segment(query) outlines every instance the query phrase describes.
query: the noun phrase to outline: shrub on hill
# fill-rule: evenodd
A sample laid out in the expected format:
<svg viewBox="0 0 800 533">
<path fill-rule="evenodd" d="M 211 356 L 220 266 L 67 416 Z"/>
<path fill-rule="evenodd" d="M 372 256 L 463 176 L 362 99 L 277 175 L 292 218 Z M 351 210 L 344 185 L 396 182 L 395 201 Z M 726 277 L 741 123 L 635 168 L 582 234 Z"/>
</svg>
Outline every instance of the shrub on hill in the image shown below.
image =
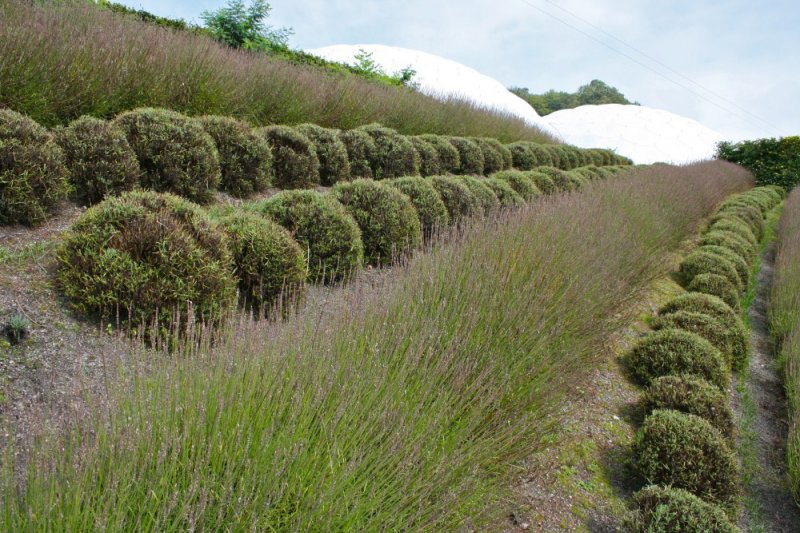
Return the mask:
<svg viewBox="0 0 800 533">
<path fill-rule="evenodd" d="M 554 166 L 556 163 L 551 155 L 551 153 L 545 144 L 532 143 L 528 143 L 531 151 L 536 161 L 535 166 Z"/>
<path fill-rule="evenodd" d="M 754 247 L 757 248 L 758 244 L 758 240 L 754 234 L 749 228 L 745 222 L 727 218 L 715 221 L 710 227 L 709 231 L 719 230 L 737 234 L 744 239 Z"/>
<path fill-rule="evenodd" d="M 766 227 L 765 222 L 759 209 L 751 206 L 735 206 L 720 210 L 709 220 L 712 224 L 717 221 L 731 219 L 745 223 L 752 232 L 756 239 L 760 241 L 763 237 Z"/>
<path fill-rule="evenodd" d="M 423 176 L 430 176 L 442 174 L 443 170 L 439 158 L 438 152 L 434 146 L 428 141 L 418 136 L 409 136 L 408 139 L 412 144 L 420 157 L 420 174 Z"/>
<path fill-rule="evenodd" d="M 551 166 L 539 166 L 534 169 L 537 172 L 547 175 L 553 182 L 556 188 L 561 191 L 572 191 L 577 189 L 582 183 L 577 180 L 574 176 L 566 172 Z"/>
<path fill-rule="evenodd" d="M 690 492 L 682 489 L 649 485 L 633 495 L 633 503 L 638 509 L 624 520 L 623 529 L 633 533 L 695 533 L 701 531 L 707 533 L 739 533 L 739 529 L 731 522 L 723 509 L 717 505 L 704 501 Z"/>
<path fill-rule="evenodd" d="M 529 143 L 522 141 L 511 143 L 505 145 L 512 155 L 513 168 L 522 171 L 532 170 L 537 164 L 537 160 L 533 152 L 530 147 Z"/>
<path fill-rule="evenodd" d="M 327 129 L 314 124 L 305 124 L 297 125 L 296 129 L 312 141 L 319 161 L 319 168 L 320 184 L 324 186 L 330 186 L 341 181 L 348 181 L 352 175 L 346 147 L 339 137 L 337 130 Z"/>
<path fill-rule="evenodd" d="M 729 249 L 746 260 L 750 265 L 757 256 L 757 250 L 748 242 L 737 234 L 725 231 L 713 230 L 705 234 L 700 238 L 699 243 L 702 246 L 711 245 L 724 247 Z"/>
<path fill-rule="evenodd" d="M 561 155 L 561 169 L 570 170 L 580 166 L 582 159 L 579 155 L 577 148 L 567 145 L 560 145 Z"/>
<path fill-rule="evenodd" d="M 493 174 L 491 177 L 505 181 L 527 202 L 529 202 L 540 196 L 541 192 L 534 182 L 528 175 L 528 173 L 516 170 L 511 170 L 507 171 L 503 171 Z"/>
<path fill-rule="evenodd" d="M 453 176 L 434 176 L 428 179 L 439 194 L 447 209 L 451 224 L 458 225 L 470 217 L 481 215 L 481 206 L 475 196 L 466 185 Z"/>
<path fill-rule="evenodd" d="M 513 158 L 510 150 L 497 139 L 489 137 L 480 137 L 481 141 L 495 150 L 500 155 L 502 162 L 502 168 L 497 170 L 507 170 L 513 168 Z M 485 174 L 489 174 L 489 171 L 485 170 Z"/>
<path fill-rule="evenodd" d="M 550 166 L 563 170 L 567 170 L 564 168 L 568 163 L 565 153 L 561 150 L 562 146 L 560 145 L 544 145 L 543 148 L 547 154 L 550 161 Z"/>
<path fill-rule="evenodd" d="M 660 317 L 681 311 L 703 313 L 719 320 L 729 329 L 744 329 L 744 326 L 736 312 L 720 298 L 712 295 L 694 292 L 683 294 L 673 299 L 660 308 L 658 312 Z"/>
<path fill-rule="evenodd" d="M 371 124 L 358 128 L 371 136 L 376 146 L 375 156 L 371 163 L 372 172 L 375 179 L 382 179 L 420 174 L 420 157 L 413 145 L 407 138 L 394 130 L 377 124 Z"/>
<path fill-rule="evenodd" d="M 461 175 L 482 175 L 484 172 L 484 156 L 479 146 L 471 140 L 463 137 L 449 137 L 448 141 L 458 150 L 459 154 L 460 165 L 455 173 Z"/>
<path fill-rule="evenodd" d="M 346 279 L 362 265 L 364 257 L 364 249 L 360 230 L 355 220 L 334 197 L 310 190 L 291 190 L 281 192 L 266 200 L 253 204 L 250 208 L 270 218 L 288 230 L 290 234 L 307 254 L 309 279 L 315 282 L 333 282 Z"/>
<path fill-rule="evenodd" d="M 460 158 L 458 150 L 449 141 L 447 137 L 439 135 L 428 134 L 418 135 L 422 139 L 428 142 L 434 147 L 437 152 L 442 173 L 456 173 L 460 167 Z"/>
<path fill-rule="evenodd" d="M 472 176 L 459 176 L 458 179 L 467 186 L 476 198 L 480 206 L 483 215 L 488 216 L 500 209 L 500 202 L 497 196 L 489 186 L 484 183 L 482 179 Z"/>
<path fill-rule="evenodd" d="M 737 287 L 731 283 L 728 277 L 717 274 L 709 273 L 702 273 L 695 276 L 687 288 L 687 290 L 697 292 L 714 295 L 720 298 L 731 307 L 738 312 L 740 308 L 739 305 L 739 292 Z"/>
<path fill-rule="evenodd" d="M 490 187 L 497 197 L 500 203 L 500 206 L 504 208 L 515 207 L 520 207 L 524 205 L 525 201 L 510 185 L 507 181 L 492 177 L 488 177 L 483 182 L 489 187 Z"/>
<path fill-rule="evenodd" d="M 142 187 L 160 192 L 170 192 L 196 202 L 207 203 L 212 199 L 221 179 L 219 156 L 212 138 L 197 121 L 171 110 L 150 108 L 141 108 L 119 114 L 113 122 L 125 133 L 127 140 L 137 157 L 141 171 L 140 182 Z"/>
<path fill-rule="evenodd" d="M 414 176 L 412 177 L 404 177 L 385 180 L 386 184 L 396 188 L 409 197 L 416 210 L 420 220 L 424 238 L 428 239 L 439 229 L 447 227 L 450 221 L 447 209 L 439 194 L 430 181 L 424 178 Z"/>
<path fill-rule="evenodd" d="M 378 266 L 392 264 L 396 258 L 401 257 L 420 245 L 422 240 L 422 231 L 419 217 L 409 197 L 393 187 L 371 180 L 360 179 L 351 182 L 338 184 L 332 189 L 332 193 L 344 206 L 357 222 L 361 231 L 364 248 L 365 261 L 369 264 Z"/>
<path fill-rule="evenodd" d="M 469 139 L 478 146 L 482 154 L 484 162 L 482 173 L 487 175 L 499 171 L 504 170 L 505 166 L 503 155 L 489 139 L 476 137 Z"/>
<path fill-rule="evenodd" d="M 697 248 L 697 251 L 708 253 L 721 257 L 731 263 L 734 267 L 740 279 L 745 287 L 749 284 L 750 278 L 750 266 L 745 259 L 734 252 L 730 249 L 725 247 L 713 245 L 705 245 Z"/>
<path fill-rule="evenodd" d="M 62 148 L 73 188 L 73 196 L 83 205 L 92 205 L 110 195 L 114 195 L 133 189 L 138 182 L 140 169 L 136 157 L 123 132 L 106 121 L 85 116 L 70 123 L 68 127 L 55 130 L 56 141 Z"/>
<path fill-rule="evenodd" d="M 628 368 L 637 382 L 647 385 L 657 378 L 666 375 L 692 374 L 704 378 L 724 390 L 730 381 L 723 355 L 705 339 L 694 333 L 676 329 L 663 329 L 645 336 L 631 351 L 627 357 Z"/>
<path fill-rule="evenodd" d="M 292 127 L 276 125 L 256 129 L 255 133 L 263 137 L 271 147 L 273 159 L 273 180 L 276 187 L 283 189 L 297 189 L 312 188 L 320 184 L 320 163 L 314 144 L 308 137 Z"/>
<path fill-rule="evenodd" d="M 733 438 L 735 425 L 733 419 L 733 414 L 726 394 L 717 387 L 704 379 L 690 375 L 680 376 L 661 376 L 653 381 L 642 396 L 641 403 L 642 410 L 645 416 L 658 409 L 670 409 L 698 416 L 708 421 L 724 436 L 729 440 Z"/>
<path fill-rule="evenodd" d="M 276 223 L 254 212 L 242 210 L 228 210 L 221 213 L 217 220 L 228 237 L 228 244 L 234 263 L 234 271 L 238 284 L 240 304 L 249 311 L 260 316 L 265 313 L 269 316 L 276 306 L 283 313 L 302 297 L 307 274 L 305 253 L 298 243 L 292 238 L 288 231 Z"/>
<path fill-rule="evenodd" d="M 375 160 L 377 156 L 377 148 L 371 136 L 364 131 L 358 129 L 339 131 L 339 138 L 345 146 L 347 152 L 350 168 L 351 178 L 373 178 L 373 174 L 371 166 L 371 162 Z"/>
<path fill-rule="evenodd" d="M 604 176 L 599 167 L 592 165 L 586 165 L 575 168 L 571 172 L 582 175 L 585 179 L 590 180 L 595 180 L 602 179 Z"/>
<path fill-rule="evenodd" d="M 758 208 L 764 216 L 771 206 L 769 199 L 759 195 L 754 195 L 745 193 L 741 193 L 734 196 L 723 202 L 720 207 L 722 209 L 737 206 L 749 206 Z"/>
<path fill-rule="evenodd" d="M 704 252 L 702 248 L 694 251 L 684 258 L 680 264 L 676 276 L 679 282 L 686 288 L 698 274 L 717 274 L 724 277 L 740 292 L 744 289 L 745 285 L 737 273 L 736 269 L 732 263 L 719 255 L 706 251 Z"/>
<path fill-rule="evenodd" d="M 672 410 L 656 410 L 646 418 L 636 437 L 634 448 L 634 460 L 640 475 L 650 483 L 684 489 L 707 501 L 723 506 L 729 514 L 735 515 L 738 507 L 740 494 L 738 460 L 729 448 L 722 434 L 707 421 L 697 416 Z"/>
<path fill-rule="evenodd" d="M 656 318 L 653 326 L 654 330 L 667 329 L 679 329 L 697 334 L 709 341 L 713 345 L 719 349 L 730 367 L 740 369 L 747 360 L 749 352 L 749 341 L 745 330 L 740 320 L 731 321 L 729 325 L 722 319 L 703 312 L 679 310 Z"/>
<path fill-rule="evenodd" d="M 244 198 L 267 189 L 272 182 L 272 154 L 270 146 L 264 138 L 254 133 L 246 123 L 230 117 L 216 116 L 201 116 L 196 119 L 213 140 L 218 152 L 221 172 L 220 189 L 236 197 Z"/>
<path fill-rule="evenodd" d="M 208 322 L 218 322 L 234 300 L 236 284 L 232 274 L 232 262 L 226 237 L 198 206 L 174 195 L 149 191 L 133 191 L 109 198 L 86 211 L 71 227 L 56 253 L 58 284 L 73 307 L 83 313 L 96 314 L 107 321 L 120 318 L 134 328 L 158 326 L 170 333 L 176 319 L 185 326 L 187 319 Z"/>
<path fill-rule="evenodd" d="M 572 182 L 573 189 L 579 189 L 588 183 L 590 179 L 580 173 L 579 173 L 572 170 L 568 171 L 563 171 L 566 175 L 568 179 Z"/>
<path fill-rule="evenodd" d="M 524 172 L 524 176 L 530 179 L 543 194 L 548 195 L 559 193 L 559 189 L 550 176 L 536 170 Z"/>
<path fill-rule="evenodd" d="M 59 202 L 66 198 L 69 191 L 68 172 L 61 149 L 47 130 L 28 117 L 7 109 L 0 109 L 0 225 L 20 224 L 35 225 L 41 223 L 52 211 Z"/>
</svg>

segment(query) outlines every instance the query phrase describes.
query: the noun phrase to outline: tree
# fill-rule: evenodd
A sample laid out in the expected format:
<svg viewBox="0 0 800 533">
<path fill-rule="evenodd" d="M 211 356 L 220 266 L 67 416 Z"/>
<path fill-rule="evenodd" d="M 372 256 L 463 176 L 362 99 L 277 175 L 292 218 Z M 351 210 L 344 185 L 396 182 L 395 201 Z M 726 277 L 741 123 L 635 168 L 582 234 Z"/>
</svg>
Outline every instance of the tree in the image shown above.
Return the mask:
<svg viewBox="0 0 800 533">
<path fill-rule="evenodd" d="M 265 0 L 253 0 L 250 6 L 246 7 L 243 0 L 230 0 L 226 6 L 212 12 L 204 11 L 201 17 L 212 36 L 216 39 L 234 48 L 265 51 L 288 48 L 288 39 L 293 33 L 292 28 L 282 28 L 274 29 L 264 23 L 272 8 Z"/>
<path fill-rule="evenodd" d="M 618 90 L 599 80 L 592 80 L 589 84 L 581 86 L 574 94 L 562 91 L 549 90 L 542 94 L 532 94 L 527 88 L 513 87 L 508 90 L 527 101 L 537 112 L 541 117 L 559 110 L 574 108 L 583 105 L 597 105 L 614 103 L 640 105 L 636 102 L 631 102 Z"/>
<path fill-rule="evenodd" d="M 759 185 L 775 184 L 782 186 L 788 190 L 795 186 L 800 178 L 800 136 L 788 136 L 781 138 L 768 138 L 743 141 L 738 143 L 722 142 L 717 145 L 716 158 L 726 160 L 741 165 L 753 173 Z"/>
</svg>

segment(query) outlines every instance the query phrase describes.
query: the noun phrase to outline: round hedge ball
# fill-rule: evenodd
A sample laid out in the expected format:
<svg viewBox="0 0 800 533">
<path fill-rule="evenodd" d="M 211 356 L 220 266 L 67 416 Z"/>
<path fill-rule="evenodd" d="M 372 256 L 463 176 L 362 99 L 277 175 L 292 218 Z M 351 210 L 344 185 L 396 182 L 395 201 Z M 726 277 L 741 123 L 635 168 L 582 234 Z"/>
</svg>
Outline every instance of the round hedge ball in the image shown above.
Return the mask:
<svg viewBox="0 0 800 533">
<path fill-rule="evenodd" d="M 408 139 L 412 144 L 420 156 L 420 174 L 424 176 L 440 175 L 443 171 L 439 159 L 438 152 L 430 142 L 418 136 L 407 136 Z"/>
<path fill-rule="evenodd" d="M 417 137 L 426 141 L 433 146 L 437 152 L 440 166 L 442 173 L 456 173 L 460 167 L 460 156 L 458 150 L 449 142 L 447 137 L 433 134 L 424 134 Z"/>
<path fill-rule="evenodd" d="M 56 140 L 62 149 L 73 187 L 73 196 L 83 205 L 92 205 L 111 195 L 115 195 L 131 190 L 137 185 L 140 171 L 138 161 L 123 132 L 109 122 L 88 116 L 84 116 L 70 123 L 68 127 L 55 130 Z"/>
<path fill-rule="evenodd" d="M 720 350 L 729 366 L 733 368 L 740 369 L 747 360 L 749 353 L 749 343 L 746 333 L 740 319 L 728 325 L 720 318 L 701 312 L 680 310 L 656 318 L 653 325 L 653 329 L 680 329 L 698 334 Z"/>
<path fill-rule="evenodd" d="M 704 234 L 699 241 L 700 246 L 711 245 L 721 246 L 730 249 L 738 255 L 744 258 L 748 263 L 752 263 L 755 259 L 758 251 L 748 242 L 743 238 L 736 234 L 731 232 L 715 230 Z"/>
<path fill-rule="evenodd" d="M 756 239 L 760 241 L 763 236 L 766 229 L 765 222 L 758 208 L 747 206 L 735 206 L 720 210 L 711 218 L 711 223 L 721 220 L 732 218 L 745 223 L 752 232 Z"/>
<path fill-rule="evenodd" d="M 705 245 L 696 249 L 701 252 L 716 255 L 726 260 L 732 264 L 745 287 L 749 284 L 750 278 L 750 266 L 745 259 L 734 252 L 730 249 L 725 247 L 713 245 Z"/>
<path fill-rule="evenodd" d="M 480 179 L 473 176 L 459 176 L 458 179 L 467 186 L 477 199 L 484 216 L 488 216 L 494 213 L 500 209 L 500 202 L 497 196 L 489 186 Z"/>
<path fill-rule="evenodd" d="M 504 162 L 503 155 L 489 139 L 474 137 L 469 139 L 475 143 L 480 149 L 484 159 L 483 172 L 484 174 L 488 175 L 495 172 L 503 170 L 506 168 Z"/>
<path fill-rule="evenodd" d="M 542 195 L 540 190 L 526 172 L 513 170 L 503 171 L 493 174 L 491 177 L 505 181 L 528 203 Z"/>
<path fill-rule="evenodd" d="M 536 172 L 542 173 L 551 178 L 556 188 L 560 191 L 572 191 L 577 189 L 580 185 L 573 176 L 566 172 L 550 166 L 540 166 L 535 169 Z"/>
<path fill-rule="evenodd" d="M 536 166 L 554 166 L 556 163 L 553 158 L 549 149 L 544 145 L 536 143 L 529 143 L 531 152 L 532 152 L 536 161 Z"/>
<path fill-rule="evenodd" d="M 731 307 L 738 312 L 740 310 L 739 301 L 739 292 L 737 287 L 731 283 L 728 277 L 717 274 L 709 273 L 702 273 L 694 277 L 686 289 L 695 292 L 699 292 L 716 296 L 720 298 Z"/>
<path fill-rule="evenodd" d="M 244 198 L 265 190 L 270 186 L 272 179 L 272 154 L 270 146 L 264 138 L 254 133 L 248 124 L 233 118 L 221 116 L 202 116 L 195 119 L 211 137 L 218 151 L 221 171 L 220 189 L 238 198 Z"/>
<path fill-rule="evenodd" d="M 529 143 L 522 141 L 518 141 L 505 145 L 512 155 L 513 168 L 522 171 L 527 171 L 533 169 L 537 164 L 537 160 L 533 152 L 530 147 Z"/>
<path fill-rule="evenodd" d="M 439 229 L 447 227 L 450 221 L 449 215 L 446 207 L 439 194 L 429 180 L 419 177 L 402 177 L 383 181 L 388 185 L 396 188 L 409 197 L 416 210 L 420 220 L 424 238 L 427 239 L 434 235 Z"/>
<path fill-rule="evenodd" d="M 212 200 L 221 179 L 221 171 L 218 153 L 212 138 L 197 121 L 171 110 L 150 108 L 141 108 L 119 114 L 113 122 L 123 131 L 138 160 L 141 171 L 140 182 L 142 187 L 160 192 L 170 192 L 199 203 L 206 203 Z"/>
<path fill-rule="evenodd" d="M 627 365 L 634 379 L 644 385 L 650 384 L 654 379 L 666 375 L 692 374 L 704 378 L 724 390 L 729 383 L 730 379 L 723 355 L 705 339 L 694 333 L 676 329 L 663 329 L 645 336 L 631 351 L 627 357 Z"/>
<path fill-rule="evenodd" d="M 308 278 L 315 282 L 330 283 L 347 279 L 363 264 L 364 250 L 360 229 L 354 219 L 334 197 L 313 190 L 293 190 L 281 192 L 265 200 L 252 204 L 249 208 L 270 218 L 288 230 L 308 256 Z"/>
<path fill-rule="evenodd" d="M 276 306 L 279 311 L 278 316 L 285 314 L 286 310 L 299 301 L 304 293 L 307 274 L 305 253 L 298 243 L 292 238 L 288 231 L 276 223 L 256 213 L 239 209 L 223 211 L 216 220 L 228 236 L 229 248 L 233 257 L 236 278 L 238 283 L 240 305 L 249 311 L 259 316 L 272 316 Z"/>
<path fill-rule="evenodd" d="M 559 189 L 554 182 L 551 177 L 546 174 L 534 170 L 524 172 L 524 176 L 530 179 L 544 195 L 550 195 L 558 193 Z"/>
<path fill-rule="evenodd" d="M 374 179 L 385 179 L 404 176 L 414 176 L 420 174 L 420 156 L 414 148 L 413 144 L 407 138 L 391 128 L 384 127 L 378 124 L 371 124 L 358 128 L 371 136 L 376 146 L 375 158 L 371 162 Z"/>
<path fill-rule="evenodd" d="M 377 266 L 391 265 L 398 257 L 402 257 L 421 244 L 422 234 L 420 219 L 409 197 L 395 188 L 372 180 L 361 179 L 346 183 L 337 184 L 332 190 L 334 197 L 341 202 L 356 221 L 361 230 L 364 247 L 365 260 L 368 264 Z"/>
<path fill-rule="evenodd" d="M 373 178 L 371 163 L 377 156 L 377 147 L 369 134 L 362 130 L 354 129 L 339 132 L 339 137 L 346 149 L 352 178 Z"/>
<path fill-rule="evenodd" d="M 734 196 L 723 202 L 720 207 L 722 209 L 734 206 L 750 206 L 758 208 L 761 212 L 764 216 L 770 207 L 768 199 L 757 196 L 750 195 L 743 193 Z"/>
<path fill-rule="evenodd" d="M 744 284 L 732 263 L 719 255 L 698 249 L 686 256 L 680 264 L 676 276 L 681 284 L 686 288 L 698 274 L 717 274 L 724 277 L 740 292 L 744 290 Z"/>
<path fill-rule="evenodd" d="M 719 298 L 712 295 L 694 292 L 690 292 L 679 296 L 671 300 L 659 309 L 658 314 L 662 316 L 682 311 L 702 313 L 717 319 L 730 329 L 744 329 L 743 323 L 733 308 L 732 308 Z"/>
<path fill-rule="evenodd" d="M 697 416 L 672 410 L 656 410 L 646 418 L 636 437 L 633 449 L 634 462 L 639 473 L 647 482 L 686 490 L 707 501 L 723 506 L 730 515 L 735 515 L 738 508 L 740 493 L 738 460 L 721 433 L 707 421 Z"/>
<path fill-rule="evenodd" d="M 492 177 L 484 179 L 485 184 L 490 187 L 497 197 L 502 208 L 513 208 L 525 205 L 525 201 L 510 185 L 507 181 Z"/>
<path fill-rule="evenodd" d="M 194 314 L 190 319 L 206 322 L 219 321 L 235 300 L 236 284 L 233 275 L 233 267 L 226 236 L 198 206 L 174 195 L 149 191 L 133 191 L 109 198 L 86 211 L 70 228 L 56 254 L 58 266 L 57 277 L 59 285 L 72 306 L 81 312 L 98 315 L 105 320 L 115 320 L 119 317 L 135 328 L 141 325 L 147 330 L 156 324 L 171 333 L 176 316 L 185 325 L 189 309 Z"/>
<path fill-rule="evenodd" d="M 684 489 L 649 485 L 633 495 L 633 504 L 638 509 L 624 520 L 623 530 L 634 533 L 740 533 L 739 529 L 731 522 L 726 513 L 720 506 L 707 502 Z"/>
<path fill-rule="evenodd" d="M 460 224 L 470 217 L 479 216 L 481 213 L 481 207 L 476 197 L 464 183 L 452 176 L 434 176 L 429 178 L 432 185 L 439 194 L 447 209 L 451 224 L 456 225 Z"/>
<path fill-rule="evenodd" d="M 587 177 L 580 173 L 573 171 L 565 171 L 566 176 L 572 183 L 574 189 L 579 189 L 591 181 L 591 179 Z"/>
<path fill-rule="evenodd" d="M 320 184 L 320 163 L 314 143 L 305 135 L 296 129 L 288 126 L 274 125 L 256 129 L 255 133 L 265 139 L 271 148 L 273 159 L 273 176 L 274 185 L 281 189 L 299 189 L 312 188 Z"/>
<path fill-rule="evenodd" d="M 459 154 L 460 164 L 455 173 L 461 175 L 482 175 L 484 172 L 484 167 L 485 163 L 483 154 L 479 146 L 471 140 L 464 137 L 449 137 L 448 141 L 458 150 Z"/>
<path fill-rule="evenodd" d="M 657 377 L 646 390 L 641 400 L 642 411 L 645 416 L 658 409 L 670 409 L 698 416 L 708 421 L 728 439 L 733 439 L 735 428 L 732 411 L 726 394 L 717 387 L 704 379 L 688 375 L 682 376 L 670 376 Z"/>
<path fill-rule="evenodd" d="M 510 150 L 499 141 L 497 139 L 489 137 L 480 137 L 481 142 L 493 148 L 501 156 L 502 162 L 502 168 L 497 170 L 508 170 L 513 168 L 513 158 Z M 489 172 L 485 170 L 485 174 L 489 174 Z"/>
<path fill-rule="evenodd" d="M 314 145 L 319 162 L 319 168 L 320 184 L 324 186 L 330 186 L 342 181 L 350 180 L 351 172 L 347 148 L 339 137 L 337 130 L 324 128 L 314 124 L 301 124 L 295 127 L 301 133 L 310 139 Z"/>
<path fill-rule="evenodd" d="M 744 239 L 754 247 L 758 246 L 758 240 L 752 231 L 745 222 L 732 219 L 723 219 L 715 221 L 710 227 L 709 231 L 719 230 L 720 231 L 725 231 L 737 234 Z"/>
<path fill-rule="evenodd" d="M 65 164 L 64 155 L 54 138 L 46 129 L 28 117 L 7 109 L 0 109 L 0 225 L 23 224 L 32 226 L 41 223 L 69 193 L 68 170 Z"/>
</svg>

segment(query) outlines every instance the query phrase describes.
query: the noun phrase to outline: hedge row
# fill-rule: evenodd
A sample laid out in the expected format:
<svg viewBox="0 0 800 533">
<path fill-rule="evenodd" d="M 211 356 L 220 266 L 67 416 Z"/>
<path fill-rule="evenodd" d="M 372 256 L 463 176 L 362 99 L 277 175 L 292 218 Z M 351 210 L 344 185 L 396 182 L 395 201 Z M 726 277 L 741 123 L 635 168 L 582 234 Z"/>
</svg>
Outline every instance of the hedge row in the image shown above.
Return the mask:
<svg viewBox="0 0 800 533">
<path fill-rule="evenodd" d="M 273 186 L 282 189 L 325 187 L 360 177 L 380 179 L 420 175 L 484 175 L 511 169 L 520 150 L 542 155 L 525 159 L 525 170 L 544 164 L 566 169 L 582 164 L 605 165 L 630 164 L 628 160 L 602 150 L 583 150 L 572 147 L 516 143 L 515 152 L 494 139 L 454 137 L 432 135 L 406 136 L 374 123 L 346 132 L 310 124 L 295 126 L 271 126 L 254 129 L 236 118 L 216 116 L 189 117 L 166 109 L 142 108 L 122 113 L 110 122 L 85 116 L 51 132 L 29 118 L 9 110 L 0 110 L 0 224 L 36 224 L 45 219 L 58 203 L 70 194 L 84 205 L 92 205 L 107 197 L 140 187 L 160 192 L 169 192 L 198 203 L 210 203 L 217 189 L 243 199 Z"/>
<path fill-rule="evenodd" d="M 733 450 L 735 426 L 727 395 L 731 372 L 747 364 L 749 344 L 745 327 L 739 315 L 739 300 L 748 283 L 760 239 L 764 233 L 764 215 L 782 200 L 782 190 L 760 187 L 728 198 L 714 214 L 699 247 L 681 262 L 676 277 L 690 292 L 673 299 L 661 308 L 653 325 L 653 331 L 640 340 L 626 357 L 631 376 L 647 388 L 640 403 L 645 418 L 633 446 L 634 463 L 639 474 L 651 485 L 634 495 L 636 509 L 628 521 L 628 528 L 635 531 L 734 531 L 740 503 L 738 460 Z"/>
</svg>

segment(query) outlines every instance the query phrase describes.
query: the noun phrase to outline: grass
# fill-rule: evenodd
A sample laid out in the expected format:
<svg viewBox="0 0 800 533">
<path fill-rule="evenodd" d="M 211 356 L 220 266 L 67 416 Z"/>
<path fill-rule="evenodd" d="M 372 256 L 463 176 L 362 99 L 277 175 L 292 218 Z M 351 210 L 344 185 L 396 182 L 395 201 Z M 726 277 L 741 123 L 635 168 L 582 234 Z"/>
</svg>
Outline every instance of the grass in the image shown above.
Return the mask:
<svg viewBox="0 0 800 533">
<path fill-rule="evenodd" d="M 49 126 L 62 125 L 84 114 L 106 118 L 140 106 L 165 107 L 191 115 L 216 114 L 244 118 L 257 125 L 311 123 L 345 130 L 376 121 L 406 134 L 433 133 L 469 136 L 491 136 L 506 142 L 520 139 L 544 142 L 557 142 L 545 133 L 509 115 L 492 112 L 461 100 L 442 102 L 407 88 L 366 80 L 362 76 L 308 65 L 299 65 L 274 56 L 232 49 L 201 35 L 171 30 L 103 9 L 88 2 L 34 2 L 11 0 L 0 4 L 0 107 L 9 107 Z"/>
<path fill-rule="evenodd" d="M 787 453 L 788 473 L 795 500 L 800 504 L 800 188 L 795 188 L 790 194 L 786 201 L 783 214 L 778 225 L 774 277 L 769 306 L 769 327 L 777 342 L 779 364 L 782 371 L 789 408 L 790 427 L 788 432 Z"/>
<path fill-rule="evenodd" d="M 12 473 L 18 466 L 6 459 L 1 522 L 4 529 L 18 531 L 46 529 L 171 530 L 199 529 L 312 530 L 448 530 L 484 524 L 505 494 L 514 465 L 552 439 L 563 401 L 602 355 L 596 347 L 631 319 L 631 302 L 668 267 L 663 259 L 724 196 L 751 186 L 750 176 L 729 165 L 716 162 L 681 168 L 656 167 L 584 187 L 582 193 L 544 199 L 489 224 L 470 226 L 383 277 L 366 277 L 315 305 L 295 320 L 276 324 L 237 321 L 213 344 L 201 341 L 163 358 L 150 354 L 132 355 L 91 416 L 83 417 L 65 437 L 44 438 L 17 480 Z"/>
</svg>

